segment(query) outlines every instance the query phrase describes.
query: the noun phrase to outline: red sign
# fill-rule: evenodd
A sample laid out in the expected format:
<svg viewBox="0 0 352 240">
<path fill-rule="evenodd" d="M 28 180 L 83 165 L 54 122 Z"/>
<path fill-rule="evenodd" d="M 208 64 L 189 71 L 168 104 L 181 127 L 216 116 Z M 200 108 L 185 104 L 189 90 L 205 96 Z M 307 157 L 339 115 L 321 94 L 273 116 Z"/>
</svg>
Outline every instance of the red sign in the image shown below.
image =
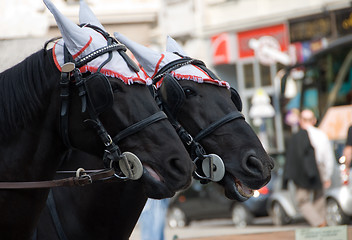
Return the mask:
<svg viewBox="0 0 352 240">
<path fill-rule="evenodd" d="M 278 42 L 280 46 L 282 52 L 287 51 L 288 45 L 288 34 L 286 25 L 282 24 L 278 25 L 263 28 L 257 29 L 241 32 L 238 33 L 238 37 L 239 55 L 240 58 L 253 57 L 254 55 L 254 50 L 250 48 L 248 42 L 249 44 L 250 39 L 258 39 L 261 37 L 266 36 L 270 36 L 276 39 Z"/>
<path fill-rule="evenodd" d="M 211 42 L 213 53 L 213 61 L 214 65 L 222 64 L 226 64 L 230 63 L 230 50 L 229 52 L 230 46 L 229 37 L 228 33 L 221 33 L 223 34 L 216 35 L 211 37 Z"/>
</svg>

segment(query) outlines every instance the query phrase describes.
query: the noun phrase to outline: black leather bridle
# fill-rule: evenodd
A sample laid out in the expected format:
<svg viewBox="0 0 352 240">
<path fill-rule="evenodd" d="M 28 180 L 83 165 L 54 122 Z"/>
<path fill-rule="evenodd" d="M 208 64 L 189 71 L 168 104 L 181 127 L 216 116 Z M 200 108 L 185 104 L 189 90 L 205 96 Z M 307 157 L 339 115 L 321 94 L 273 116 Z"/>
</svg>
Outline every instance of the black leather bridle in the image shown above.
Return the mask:
<svg viewBox="0 0 352 240">
<path fill-rule="evenodd" d="M 194 137 L 191 136 L 177 120 L 175 115 L 173 115 L 168 107 L 164 103 L 159 93 L 156 89 L 156 87 L 154 87 L 154 96 L 158 104 L 161 108 L 167 115 L 169 120 L 176 130 L 179 136 L 186 147 L 197 168 L 194 172 L 194 177 L 201 180 L 201 183 L 207 183 L 213 180 L 213 172 L 217 166 L 213 161 L 215 159 L 209 156 L 216 154 L 208 155 L 202 146 L 199 142 L 200 141 L 212 133 L 217 129 L 227 123 L 236 119 L 244 119 L 243 114 L 239 111 L 235 111 L 231 112 L 218 120 L 212 123 L 207 127 L 202 130 Z M 187 57 L 181 56 L 182 58 L 173 61 L 167 64 L 158 71 L 153 78 L 153 84 L 154 86 L 168 74 L 177 69 L 183 66 L 192 64 L 200 68 L 206 72 L 212 79 L 219 79 L 215 74 L 208 69 L 202 61 L 195 59 Z M 209 173 L 205 174 L 201 169 L 201 162 L 205 160 L 205 159 L 209 159 Z M 221 162 L 222 162 L 221 158 L 219 157 Z M 176 54 L 180 56 L 179 54 L 175 53 Z"/>
<path fill-rule="evenodd" d="M 167 119 L 166 115 L 163 111 L 159 111 L 144 119 L 131 125 L 120 132 L 112 138 L 105 129 L 99 118 L 99 112 L 95 111 L 90 103 L 88 94 L 84 83 L 86 80 L 81 74 L 79 69 L 90 61 L 106 53 L 110 53 L 108 59 L 99 66 L 98 73 L 103 66 L 111 60 L 113 51 L 117 51 L 123 58 L 131 69 L 137 72 L 139 68 L 128 56 L 125 52 L 127 47 L 119 43 L 103 30 L 93 25 L 86 24 L 85 26 L 90 27 L 101 33 L 107 40 L 107 46 L 97 50 L 75 61 L 69 53 L 64 45 L 64 51 L 65 65 L 61 68 L 64 70 L 61 74 L 60 87 L 61 91 L 60 95 L 61 99 L 60 126 L 61 136 L 65 145 L 69 148 L 73 148 L 70 142 L 68 132 L 68 116 L 70 89 L 70 85 L 75 85 L 78 89 L 79 95 L 82 101 L 82 112 L 88 111 L 90 118 L 84 121 L 92 126 L 100 137 L 106 148 L 104 153 L 103 162 L 106 168 L 114 168 L 116 173 L 114 175 L 119 179 L 125 180 L 130 179 L 137 179 L 131 169 L 138 168 L 136 161 L 141 162 L 134 154 L 126 152 L 122 153 L 117 144 L 117 142 L 121 141 L 129 136 L 138 132 L 150 125 L 161 120 Z M 47 205 L 56 229 L 59 239 L 64 240 L 68 239 L 61 224 L 57 211 L 52 191 L 50 191 L 48 196 Z M 125 171 L 121 170 L 121 166 L 120 162 L 124 162 Z M 36 230 L 32 239 L 37 239 Z M 140 163 L 139 167 L 144 168 Z"/>
<path fill-rule="evenodd" d="M 107 78 L 100 73 L 101 68 L 112 59 L 112 52 L 117 51 L 124 59 L 133 71 L 139 71 L 138 67 L 128 56 L 125 52 L 126 48 L 123 44 L 119 43 L 107 33 L 103 30 L 90 24 L 83 25 L 92 28 L 102 34 L 107 39 L 107 46 L 96 50 L 89 54 L 75 61 L 64 45 L 64 53 L 65 63 L 62 69 L 60 84 L 61 90 L 60 96 L 61 98 L 61 110 L 60 114 L 61 118 L 60 125 L 62 139 L 67 147 L 73 148 L 70 142 L 68 132 L 68 116 L 70 89 L 70 85 L 75 85 L 78 89 L 78 93 L 82 101 L 82 113 L 87 111 L 90 118 L 83 121 L 90 125 L 95 130 L 105 146 L 105 153 L 103 159 L 105 167 L 110 168 L 114 168 L 116 172 L 115 176 L 120 179 L 134 179 L 130 164 L 136 163 L 142 168 L 140 161 L 131 153 L 122 153 L 117 144 L 121 140 L 141 130 L 154 123 L 168 118 L 162 110 L 126 128 L 112 138 L 105 129 L 99 118 L 100 112 L 97 112 L 91 104 L 85 83 L 87 80 L 82 75 L 79 69 L 90 61 L 108 52 L 109 56 L 99 67 L 97 73 L 92 74 L 99 74 L 99 78 L 106 78 L 106 82 L 108 82 Z M 119 161 L 123 161 L 127 171 L 121 171 Z M 112 90 L 111 92 L 111 106 L 113 99 Z M 106 94 L 110 94 L 109 89 Z M 111 88 L 110 83 L 108 87 Z"/>
</svg>

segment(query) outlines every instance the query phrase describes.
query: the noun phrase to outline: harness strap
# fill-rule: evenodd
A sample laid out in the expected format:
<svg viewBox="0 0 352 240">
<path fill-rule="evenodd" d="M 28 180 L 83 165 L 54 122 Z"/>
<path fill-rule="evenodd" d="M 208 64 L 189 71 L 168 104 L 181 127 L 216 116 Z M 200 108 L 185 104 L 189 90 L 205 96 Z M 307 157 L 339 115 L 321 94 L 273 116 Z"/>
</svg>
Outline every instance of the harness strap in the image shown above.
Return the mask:
<svg viewBox="0 0 352 240">
<path fill-rule="evenodd" d="M 86 174 L 78 177 L 71 177 L 57 180 L 45 181 L 22 182 L 0 182 L 0 189 L 30 189 L 47 188 L 67 186 L 82 186 L 87 185 L 99 180 L 103 180 L 110 177 L 114 176 L 115 172 L 114 169 L 109 169 L 94 173 L 90 174 Z"/>
<path fill-rule="evenodd" d="M 105 54 L 116 50 L 117 51 L 126 51 L 126 49 L 125 45 L 116 43 L 112 43 L 112 44 L 98 49 L 91 53 L 81 58 L 76 60 L 76 67 L 79 68 L 85 65 L 89 62 L 98 57 Z"/>
<path fill-rule="evenodd" d="M 215 122 L 214 122 L 197 134 L 197 135 L 194 139 L 196 142 L 199 141 L 205 137 L 210 134 L 215 130 L 225 124 L 235 119 L 240 118 L 244 118 L 243 114 L 239 112 L 231 112 L 222 118 Z"/>
<path fill-rule="evenodd" d="M 60 220 L 58 214 L 54 198 L 52 190 L 50 190 L 49 193 L 46 203 L 46 205 L 48 208 L 51 216 L 57 233 L 60 240 L 68 240 L 68 239 L 64 231 Z"/>
<path fill-rule="evenodd" d="M 70 94 L 69 90 L 70 80 L 70 73 L 64 72 L 61 73 L 60 88 L 61 105 L 60 120 L 60 128 L 61 136 L 66 147 L 70 148 L 71 144 L 68 135 L 68 123 L 69 113 L 68 115 L 69 107 L 69 98 Z M 64 46 L 64 59 L 65 63 L 73 61 L 72 57 L 65 45 Z"/>
<path fill-rule="evenodd" d="M 119 133 L 113 138 L 113 141 L 116 142 L 120 141 L 122 139 L 126 138 L 126 137 L 138 132 L 144 128 L 156 122 L 167 118 L 166 114 L 162 111 L 160 111 L 130 126 L 123 130 Z"/>
<path fill-rule="evenodd" d="M 97 26 L 88 23 L 84 23 L 79 26 L 84 27 L 89 27 L 93 29 L 98 32 L 104 36 L 107 41 L 111 40 L 117 43 L 117 44 L 121 45 L 121 47 L 122 48 L 116 49 L 121 56 L 125 61 L 130 69 L 136 72 L 140 72 L 138 71 L 140 70 L 137 64 L 126 54 L 127 48 L 122 46 L 125 46 L 123 45 L 124 44 L 118 43 L 116 39 L 112 37 L 110 37 L 109 33 L 106 32 L 102 29 Z"/>
<path fill-rule="evenodd" d="M 97 71 L 98 72 L 100 72 L 103 67 L 109 62 L 111 61 L 113 55 L 111 50 L 110 52 L 109 50 L 108 55 L 108 57 L 99 67 Z M 112 46 L 112 38 L 108 38 L 107 41 L 107 46 Z"/>
<path fill-rule="evenodd" d="M 201 65 L 205 66 L 204 62 L 200 61 L 201 60 L 194 59 L 187 57 L 183 57 L 185 58 L 178 59 L 167 64 L 157 72 L 159 73 L 154 77 L 153 78 L 153 84 L 155 84 L 163 78 L 164 76 L 172 71 L 177 69 L 183 66 L 191 64 L 197 65 Z"/>
</svg>

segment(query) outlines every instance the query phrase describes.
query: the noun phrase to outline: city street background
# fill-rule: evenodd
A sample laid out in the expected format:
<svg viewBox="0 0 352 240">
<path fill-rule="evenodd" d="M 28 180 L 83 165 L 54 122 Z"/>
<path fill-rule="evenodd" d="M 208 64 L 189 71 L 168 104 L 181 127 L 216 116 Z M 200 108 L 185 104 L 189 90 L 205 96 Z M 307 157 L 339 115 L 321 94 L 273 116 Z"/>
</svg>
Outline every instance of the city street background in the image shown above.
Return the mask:
<svg viewBox="0 0 352 240">
<path fill-rule="evenodd" d="M 273 225 L 271 219 L 268 217 L 261 217 L 255 219 L 253 224 L 244 228 L 236 228 L 230 219 L 205 220 L 192 222 L 189 226 L 182 228 L 177 228 L 173 229 L 167 226 L 165 230 L 165 240 L 188 239 L 192 240 L 196 238 L 207 239 L 218 239 L 215 237 L 230 237 L 227 239 L 239 239 L 240 236 L 247 237 L 251 236 L 248 240 L 254 240 L 258 239 L 267 240 L 267 234 L 272 233 L 269 240 L 294 240 L 294 232 L 296 229 L 309 228 L 308 224 L 304 222 L 299 222 L 280 227 Z M 140 240 L 140 233 L 138 225 L 137 225 L 129 240 Z M 352 227 L 349 227 L 349 232 L 348 239 L 352 239 Z M 255 235 L 257 239 L 253 239 L 251 233 Z M 237 238 L 230 238 L 234 236 L 235 234 Z"/>
</svg>

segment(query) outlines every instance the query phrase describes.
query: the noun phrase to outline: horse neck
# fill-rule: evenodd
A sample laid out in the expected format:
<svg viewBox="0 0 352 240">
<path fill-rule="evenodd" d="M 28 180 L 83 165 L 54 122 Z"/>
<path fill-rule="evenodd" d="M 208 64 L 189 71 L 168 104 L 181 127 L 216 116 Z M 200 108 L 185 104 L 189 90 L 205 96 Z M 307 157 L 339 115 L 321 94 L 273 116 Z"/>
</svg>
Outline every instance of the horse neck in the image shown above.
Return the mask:
<svg viewBox="0 0 352 240">
<path fill-rule="evenodd" d="M 54 65 L 51 51 L 41 50 L 29 57 L 19 64 L 1 74 L 0 79 L 1 83 L 7 82 L 10 77 L 17 81 L 17 85 L 13 84 L 10 89 L 15 89 L 11 94 L 15 95 L 11 101 L 0 99 L 2 105 L 9 103 L 16 107 L 8 107 L 5 111 L 11 115 L 7 118 L 1 118 L 1 121 L 11 121 L 8 126 L 9 129 L 1 129 L 8 132 L 1 135 L 0 140 L 0 155 L 2 160 L 0 162 L 0 177 L 2 181 L 15 180 L 20 181 L 41 180 L 49 177 L 48 172 L 52 175 L 56 172 L 50 169 L 56 168 L 55 163 L 60 161 L 55 161 L 63 150 L 63 145 L 58 131 L 59 127 L 59 110 L 60 104 L 58 88 L 59 72 Z M 16 93 L 16 87 L 20 88 L 23 85 L 30 87 L 27 91 L 23 89 Z M 19 166 L 29 166 L 24 169 L 19 169 Z M 17 110 L 21 113 L 12 113 Z M 13 163 L 11 165 L 7 164 L 9 162 Z M 15 119 L 19 119 L 17 123 Z"/>
<path fill-rule="evenodd" d="M 142 185 L 135 181 L 126 181 L 128 182 L 113 183 L 95 184 L 84 187 L 84 195 L 81 188 L 59 188 L 53 189 L 53 193 L 57 210 L 63 230 L 68 239 L 83 239 L 90 240 L 99 239 L 103 240 L 112 239 L 111 236 L 117 239 L 121 239 L 125 240 L 129 239 L 138 220 L 141 212 L 146 202 L 147 198 L 143 191 Z M 52 239 L 57 239 L 57 232 L 52 221 L 52 217 L 49 212 L 48 207 L 46 207 L 40 218 L 37 230 L 37 240 Z M 66 204 L 69 202 L 73 204 Z"/>
<path fill-rule="evenodd" d="M 117 239 L 129 239 L 147 199 L 142 184 L 136 181 L 125 181 L 123 182 L 95 184 L 84 187 L 84 195 L 81 188 L 59 188 L 53 189 L 53 194 L 57 211 L 60 215 L 60 221 L 65 233 L 69 239 L 102 239 L 100 240 L 108 239 L 112 236 L 116 236 Z M 83 166 L 87 169 L 95 169 L 101 167 L 96 164 L 102 162 L 94 156 L 77 151 L 72 151 L 60 167 L 60 170 L 73 170 Z M 45 239 L 56 239 L 57 234 L 55 227 L 52 223 L 48 207 L 47 206 L 40 216 L 38 227 L 38 240 Z M 66 204 L 70 202 L 73 204 Z"/>
<path fill-rule="evenodd" d="M 13 133 L 0 141 L 0 181 L 33 181 L 48 180 L 52 179 L 58 166 L 60 159 L 60 155 L 64 151 L 64 147 L 58 133 L 59 109 L 59 94 L 57 90 L 49 89 L 41 96 L 44 103 L 36 113 L 23 124 L 19 124 L 18 128 L 13 128 Z M 0 231 L 3 239 L 30 239 L 32 235 L 41 210 L 44 206 L 47 195 L 47 190 L 12 190 L 10 191 L 0 190 L 0 211 L 3 217 L 0 220 Z M 53 69 L 49 68 L 42 69 L 26 68 L 27 74 L 31 75 L 29 71 L 42 71 L 41 76 L 52 76 L 47 78 L 48 81 L 54 81 L 54 76 L 58 79 L 59 75 L 53 76 Z M 50 56 L 45 57 L 49 59 L 42 59 L 45 64 L 40 67 L 46 67 L 50 62 Z M 22 63 L 28 65 L 31 56 Z M 54 89 L 55 83 L 49 83 Z M 17 69 L 10 69 L 9 71 L 14 71 Z M 0 76 L 1 80 L 5 79 Z"/>
</svg>

